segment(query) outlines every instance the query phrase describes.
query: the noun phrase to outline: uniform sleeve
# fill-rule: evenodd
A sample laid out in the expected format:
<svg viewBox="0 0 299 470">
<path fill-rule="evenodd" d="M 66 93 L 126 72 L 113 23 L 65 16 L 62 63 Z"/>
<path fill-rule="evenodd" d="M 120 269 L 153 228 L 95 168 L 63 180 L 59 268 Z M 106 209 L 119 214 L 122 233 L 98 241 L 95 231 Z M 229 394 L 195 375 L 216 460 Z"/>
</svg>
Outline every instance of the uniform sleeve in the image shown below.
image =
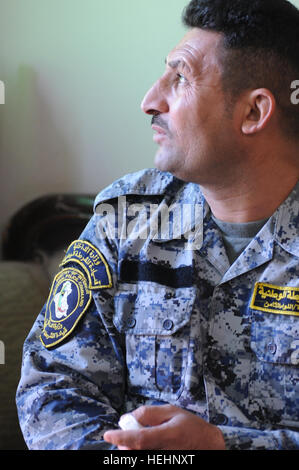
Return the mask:
<svg viewBox="0 0 299 470">
<path fill-rule="evenodd" d="M 88 308 L 72 332 L 65 340 L 51 348 L 47 348 L 42 344 L 40 336 L 43 329 L 46 307 L 43 308 L 25 342 L 23 352 L 23 362 L 20 381 L 16 397 L 20 425 L 28 448 L 37 450 L 88 449 L 108 449 L 112 448 L 102 438 L 104 431 L 116 427 L 124 400 L 125 377 L 122 345 L 112 321 L 114 309 L 115 274 L 117 266 L 117 248 L 107 240 L 99 241 L 96 237 L 96 216 L 94 216 L 80 238 L 96 245 L 106 259 L 113 278 L 113 288 L 94 290 Z"/>
<path fill-rule="evenodd" d="M 258 430 L 250 428 L 223 426 L 218 426 L 222 432 L 227 450 L 299 450 L 299 432 L 284 429 L 278 430 Z"/>
</svg>

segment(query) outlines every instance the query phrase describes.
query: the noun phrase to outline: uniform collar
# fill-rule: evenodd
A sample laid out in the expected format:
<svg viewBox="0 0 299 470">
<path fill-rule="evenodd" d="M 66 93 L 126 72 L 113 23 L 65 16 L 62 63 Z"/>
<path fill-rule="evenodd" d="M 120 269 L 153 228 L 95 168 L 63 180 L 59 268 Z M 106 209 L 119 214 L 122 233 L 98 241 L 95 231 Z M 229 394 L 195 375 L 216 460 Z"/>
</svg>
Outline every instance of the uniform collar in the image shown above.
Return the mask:
<svg viewBox="0 0 299 470">
<path fill-rule="evenodd" d="M 179 187 L 177 187 L 175 193 L 165 193 L 161 206 L 157 209 L 162 214 L 163 206 L 170 212 L 173 211 L 174 217 L 170 216 L 170 224 L 159 224 L 159 230 L 151 233 L 151 238 L 156 242 L 166 242 L 172 240 L 185 238 L 188 242 L 188 249 L 200 249 L 202 245 L 203 225 L 203 220 L 204 206 L 205 202 L 199 186 L 194 183 L 184 183 Z"/>
<path fill-rule="evenodd" d="M 95 199 L 94 206 L 94 211 L 96 211 L 97 206 L 102 203 L 117 198 L 131 195 L 142 196 L 151 196 L 168 194 L 174 196 L 180 186 L 184 183 L 176 178 L 171 174 L 166 172 L 161 172 L 154 168 L 151 168 L 128 174 L 112 183 L 99 193 Z"/>
<path fill-rule="evenodd" d="M 159 233 L 152 231 L 150 237 L 157 242 L 163 242 L 184 237 L 190 239 L 190 235 L 197 240 L 197 249 L 201 248 L 203 242 L 201 253 L 214 260 L 213 265 L 218 263 L 220 272 L 224 274 L 227 270 L 231 272 L 233 267 L 236 274 L 242 272 L 245 264 L 248 269 L 261 264 L 272 258 L 274 241 L 291 254 L 299 257 L 299 181 L 288 197 L 277 210 L 236 261 L 230 269 L 220 233 L 215 224 L 211 222 L 211 211 L 200 190 L 200 186 L 194 183 L 186 183 L 178 179 L 169 173 L 161 172 L 155 169 L 147 169 L 129 175 L 116 181 L 97 196 L 94 206 L 95 210 L 99 203 L 127 195 L 149 196 L 154 195 L 161 196 L 161 202 L 169 208 L 173 205 L 183 205 L 183 209 L 196 205 L 199 210 L 194 212 L 192 217 L 186 216 L 181 224 L 175 227 L 175 237 L 172 230 L 168 230 L 168 225 L 165 230 L 160 226 Z"/>
<path fill-rule="evenodd" d="M 209 206 L 205 200 L 198 185 L 191 183 L 182 185 L 176 194 L 166 195 L 164 202 L 168 203 L 168 208 L 172 204 L 198 205 L 201 209 L 193 220 L 188 219 L 190 223 L 185 223 L 177 234 L 182 237 L 188 238 L 188 234 L 192 233 L 196 248 L 202 256 L 205 256 L 218 271 L 223 283 L 270 261 L 273 257 L 275 243 L 279 244 L 286 251 L 299 258 L 299 181 L 287 198 L 269 219 L 258 233 L 252 240 L 239 257 L 231 266 L 228 260 L 220 231 L 211 216 L 211 211 Z M 166 233 L 162 233 L 160 238 L 155 234 L 155 241 L 167 241 L 176 238 Z"/>
<path fill-rule="evenodd" d="M 153 220 L 150 229 L 150 238 L 158 243 L 185 238 L 192 244 L 192 249 L 196 246 L 198 250 L 202 243 L 202 213 L 203 197 L 199 185 L 191 183 L 187 183 L 166 172 L 162 172 L 154 168 L 129 174 L 122 178 L 116 181 L 99 193 L 95 200 L 94 207 L 95 214 L 98 206 L 103 202 L 107 203 L 111 200 L 119 199 L 120 205 L 120 209 L 123 210 L 126 204 L 126 196 L 136 196 L 136 203 L 140 203 L 146 205 L 151 204 L 151 199 L 146 200 L 146 196 L 160 196 L 160 205 L 156 203 L 157 208 L 154 213 L 154 218 L 156 217 L 157 223 Z M 166 215 L 166 220 L 169 214 L 169 223 L 160 223 L 161 216 Z M 177 212 L 172 212 L 174 208 Z M 192 209 L 196 206 L 196 210 Z M 176 214 L 173 218 L 172 214 Z"/>
<path fill-rule="evenodd" d="M 288 197 L 280 206 L 270 218 L 260 231 L 252 240 L 239 257 L 227 270 L 222 270 L 223 277 L 221 283 L 226 282 L 244 273 L 256 268 L 269 261 L 273 258 L 275 243 L 279 244 L 282 248 L 294 256 L 299 257 L 299 182 L 297 184 Z"/>
<path fill-rule="evenodd" d="M 274 237 L 276 242 L 286 251 L 295 256 L 299 257 L 299 181 L 289 196 L 277 211 L 275 219 L 275 224 Z"/>
</svg>

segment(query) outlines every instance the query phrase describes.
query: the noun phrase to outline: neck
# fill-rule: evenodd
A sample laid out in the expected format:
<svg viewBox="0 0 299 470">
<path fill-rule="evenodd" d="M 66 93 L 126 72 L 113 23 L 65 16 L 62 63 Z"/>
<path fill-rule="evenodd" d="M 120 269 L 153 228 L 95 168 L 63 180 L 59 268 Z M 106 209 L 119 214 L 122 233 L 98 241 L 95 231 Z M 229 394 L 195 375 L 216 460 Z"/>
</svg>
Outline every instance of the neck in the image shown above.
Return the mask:
<svg viewBox="0 0 299 470">
<path fill-rule="evenodd" d="M 299 169 L 292 165 L 292 168 L 284 164 L 284 169 L 273 161 L 271 165 L 263 171 L 256 172 L 244 171 L 244 177 L 235 178 L 227 184 L 223 181 L 218 184 L 211 186 L 201 186 L 203 194 L 216 218 L 222 221 L 234 223 L 242 223 L 256 221 L 271 217 L 278 207 L 284 202 L 299 180 Z"/>
</svg>

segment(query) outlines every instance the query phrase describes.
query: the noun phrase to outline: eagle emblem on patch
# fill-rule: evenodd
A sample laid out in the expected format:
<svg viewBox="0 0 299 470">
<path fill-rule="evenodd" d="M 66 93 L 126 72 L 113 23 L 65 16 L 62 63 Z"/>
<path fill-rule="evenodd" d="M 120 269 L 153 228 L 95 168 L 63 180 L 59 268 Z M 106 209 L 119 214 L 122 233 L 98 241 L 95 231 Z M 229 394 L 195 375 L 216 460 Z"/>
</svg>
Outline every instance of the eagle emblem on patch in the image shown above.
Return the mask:
<svg viewBox="0 0 299 470">
<path fill-rule="evenodd" d="M 46 306 L 44 325 L 43 330 L 40 337 L 43 344 L 46 348 L 53 347 L 62 341 L 72 332 L 82 316 L 86 311 L 90 304 L 92 297 L 91 291 L 89 290 L 87 281 L 83 273 L 77 269 L 73 268 L 66 268 L 57 274 L 54 280 Z"/>
<path fill-rule="evenodd" d="M 102 254 L 92 245 L 88 242 L 78 240 L 71 244 L 61 264 L 63 268 L 54 278 L 49 297 L 46 304 L 44 324 L 40 338 L 43 345 L 47 348 L 53 347 L 60 343 L 71 334 L 92 302 L 92 290 L 112 287 L 112 279 L 108 264 Z"/>
</svg>

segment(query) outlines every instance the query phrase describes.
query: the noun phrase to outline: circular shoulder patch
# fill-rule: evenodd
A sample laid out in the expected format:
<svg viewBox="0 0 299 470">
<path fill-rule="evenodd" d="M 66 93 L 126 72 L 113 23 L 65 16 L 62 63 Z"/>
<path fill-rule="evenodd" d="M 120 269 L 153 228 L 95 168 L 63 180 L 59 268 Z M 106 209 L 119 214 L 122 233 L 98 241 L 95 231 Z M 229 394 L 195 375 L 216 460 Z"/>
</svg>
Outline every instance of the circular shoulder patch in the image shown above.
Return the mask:
<svg viewBox="0 0 299 470">
<path fill-rule="evenodd" d="M 68 248 L 64 258 L 60 266 L 65 266 L 71 263 L 74 263 L 80 266 L 87 275 L 89 289 L 94 290 L 112 287 L 112 278 L 108 264 L 101 252 L 96 247 L 86 240 L 74 240 Z"/>
<path fill-rule="evenodd" d="M 87 280 L 83 273 L 77 269 L 70 267 L 59 272 L 54 279 L 48 300 L 46 306 L 44 325 L 40 338 L 43 344 L 47 348 L 52 347 L 63 341 L 74 329 L 82 316 L 86 311 L 90 304 L 92 297 Z"/>
</svg>

